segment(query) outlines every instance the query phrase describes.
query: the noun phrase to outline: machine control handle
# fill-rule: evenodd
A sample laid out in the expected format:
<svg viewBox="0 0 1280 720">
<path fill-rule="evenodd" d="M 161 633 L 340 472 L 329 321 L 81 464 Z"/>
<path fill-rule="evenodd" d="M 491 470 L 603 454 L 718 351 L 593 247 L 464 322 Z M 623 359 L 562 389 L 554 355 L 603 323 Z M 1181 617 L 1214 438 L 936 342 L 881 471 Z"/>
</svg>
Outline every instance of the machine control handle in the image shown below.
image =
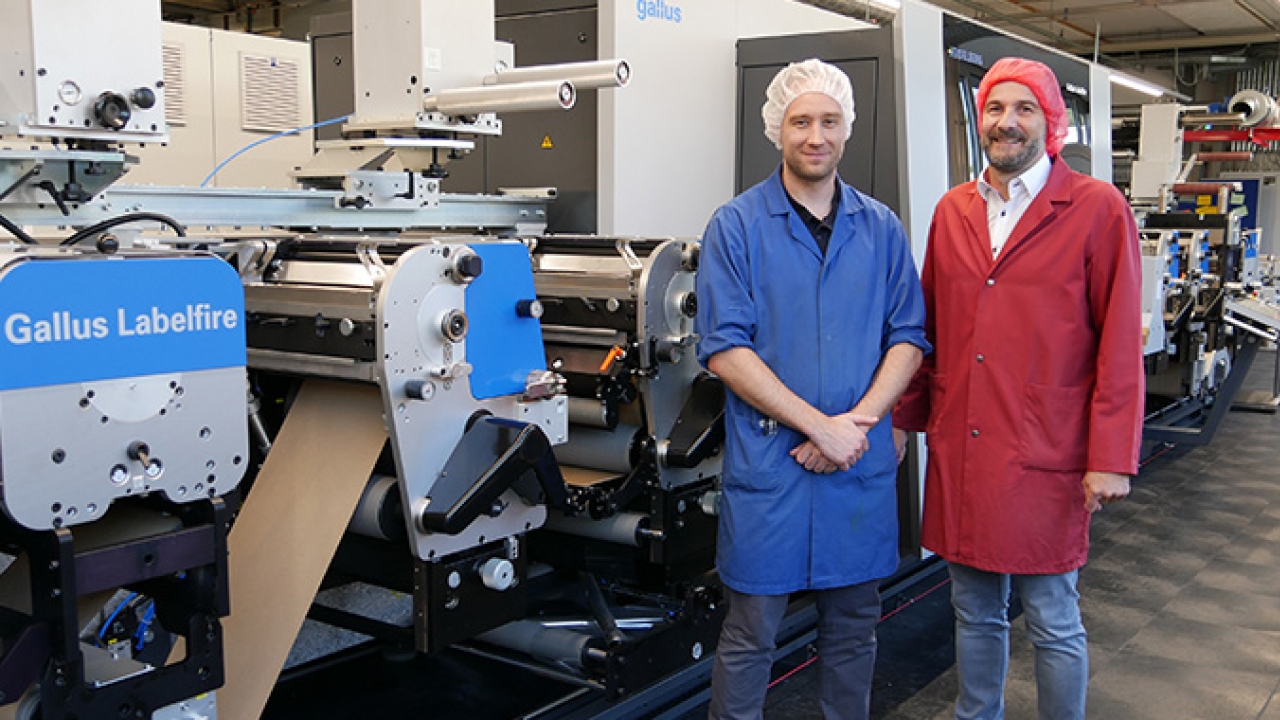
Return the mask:
<svg viewBox="0 0 1280 720">
<path fill-rule="evenodd" d="M 719 451 L 725 437 L 724 420 L 725 391 L 723 382 L 712 374 L 703 372 L 694 380 L 689 395 L 678 416 L 671 432 L 664 460 L 669 467 L 693 468 Z"/>
<path fill-rule="evenodd" d="M 515 569 L 512 563 L 504 558 L 490 558 L 479 567 L 479 576 L 485 587 L 499 592 L 507 590 L 513 586 L 515 579 Z"/>
<path fill-rule="evenodd" d="M 473 252 L 468 251 L 459 254 L 454 261 L 453 269 L 454 279 L 459 282 L 469 282 L 480 276 L 483 271 L 483 261 L 481 257 Z"/>
<path fill-rule="evenodd" d="M 148 444 L 142 441 L 134 441 L 127 447 L 127 454 L 131 459 L 140 461 L 145 468 L 149 463 L 150 450 Z"/>
<path fill-rule="evenodd" d="M 698 306 L 697 301 L 697 297 L 695 292 L 690 291 L 681 295 L 678 303 L 680 311 L 683 315 L 689 318 L 695 318 Z"/>
<path fill-rule="evenodd" d="M 150 109 L 155 106 L 157 99 L 155 92 L 151 89 L 147 87 L 140 87 L 131 92 L 131 99 L 134 105 L 145 110 Z"/>
<path fill-rule="evenodd" d="M 430 400 L 434 396 L 435 388 L 434 383 L 426 380 L 418 379 L 406 381 L 404 391 L 407 397 L 420 400 Z"/>
<path fill-rule="evenodd" d="M 559 508 L 567 506 L 567 489 L 547 436 L 538 425 L 484 415 L 470 425 L 456 446 L 417 514 L 418 526 L 424 531 L 457 535 L 481 515 L 488 514 L 494 503 L 509 487 L 525 498 Z"/>
<path fill-rule="evenodd" d="M 469 327 L 469 321 L 465 312 L 459 309 L 452 309 L 444 315 L 441 321 L 441 334 L 449 341 L 455 343 L 461 342 L 466 337 Z"/>
<path fill-rule="evenodd" d="M 118 93 L 108 91 L 99 95 L 94 106 L 94 115 L 101 125 L 112 130 L 123 130 L 131 119 L 131 111 L 128 100 Z"/>
<path fill-rule="evenodd" d="M 544 308 L 542 303 L 536 299 L 522 299 L 517 302 L 516 307 L 516 312 L 519 317 L 540 319 L 544 313 Z"/>
</svg>

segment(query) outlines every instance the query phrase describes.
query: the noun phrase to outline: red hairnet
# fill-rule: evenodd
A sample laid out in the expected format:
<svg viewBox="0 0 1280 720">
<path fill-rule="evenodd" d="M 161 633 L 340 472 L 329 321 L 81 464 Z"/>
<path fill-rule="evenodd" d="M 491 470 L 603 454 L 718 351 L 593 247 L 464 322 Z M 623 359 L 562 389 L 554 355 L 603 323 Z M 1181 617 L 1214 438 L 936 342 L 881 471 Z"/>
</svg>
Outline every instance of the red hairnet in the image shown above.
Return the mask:
<svg viewBox="0 0 1280 720">
<path fill-rule="evenodd" d="M 997 61 L 987 72 L 980 83 L 977 95 L 977 107 L 981 115 L 990 91 L 995 85 L 1006 82 L 1017 82 L 1029 88 L 1035 96 L 1046 118 L 1046 150 L 1049 155 L 1057 155 L 1063 147 L 1068 130 L 1065 105 L 1057 78 L 1049 67 L 1039 62 L 1020 58 L 1004 58 Z"/>
</svg>

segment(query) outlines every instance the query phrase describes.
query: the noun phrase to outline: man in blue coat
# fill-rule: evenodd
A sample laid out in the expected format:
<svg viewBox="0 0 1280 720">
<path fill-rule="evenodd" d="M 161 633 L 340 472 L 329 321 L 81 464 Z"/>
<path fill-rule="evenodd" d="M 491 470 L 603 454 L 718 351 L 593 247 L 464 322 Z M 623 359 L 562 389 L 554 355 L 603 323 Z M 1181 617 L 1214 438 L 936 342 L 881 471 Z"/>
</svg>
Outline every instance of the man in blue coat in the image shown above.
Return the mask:
<svg viewBox="0 0 1280 720">
<path fill-rule="evenodd" d="M 867 719 L 880 606 L 878 583 L 898 566 L 895 451 L 888 414 L 930 347 L 924 336 L 924 303 L 904 228 L 889 209 L 839 180 L 835 172 L 854 120 L 852 84 L 841 70 L 815 59 L 787 66 L 771 81 L 763 111 L 766 134 L 783 153 L 781 170 L 720 208 L 704 233 L 698 285 L 699 360 L 727 384 L 726 441 L 717 564 L 730 601 L 712 676 L 711 718 L 760 719 L 779 627 L 792 592 L 812 590 L 819 610 L 818 646 L 822 708 L 826 719 Z"/>
</svg>

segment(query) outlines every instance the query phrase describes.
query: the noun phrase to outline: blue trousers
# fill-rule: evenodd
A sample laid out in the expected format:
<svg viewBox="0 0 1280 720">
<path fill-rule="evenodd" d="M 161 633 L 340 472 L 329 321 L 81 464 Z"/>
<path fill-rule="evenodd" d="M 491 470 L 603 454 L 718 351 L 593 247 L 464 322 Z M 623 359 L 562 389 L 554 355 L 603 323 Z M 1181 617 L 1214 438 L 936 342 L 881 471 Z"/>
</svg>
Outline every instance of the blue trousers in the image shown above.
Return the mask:
<svg viewBox="0 0 1280 720">
<path fill-rule="evenodd" d="M 876 629 L 881 609 L 877 580 L 852 586 L 813 592 L 819 616 L 817 647 L 821 706 L 825 720 L 868 720 L 870 712 L 870 693 L 876 655 Z M 785 614 L 789 599 L 787 595 L 746 595 L 727 589 L 729 607 L 720 636 L 713 667 L 709 716 L 713 720 L 760 720 L 769 683 L 778 628 Z"/>
<path fill-rule="evenodd" d="M 1034 646 L 1039 720 L 1084 720 L 1088 674 L 1087 636 L 1081 620 L 1077 587 L 1078 571 L 1052 575 L 1012 575 L 992 573 L 953 563 L 950 567 L 956 627 L 956 646 L 959 693 L 955 710 L 956 720 L 1002 720 L 1004 716 L 1004 690 L 1009 658 L 1009 629 L 1008 610 L 1011 585 L 1016 584 L 1022 599 L 1028 635 Z"/>
</svg>

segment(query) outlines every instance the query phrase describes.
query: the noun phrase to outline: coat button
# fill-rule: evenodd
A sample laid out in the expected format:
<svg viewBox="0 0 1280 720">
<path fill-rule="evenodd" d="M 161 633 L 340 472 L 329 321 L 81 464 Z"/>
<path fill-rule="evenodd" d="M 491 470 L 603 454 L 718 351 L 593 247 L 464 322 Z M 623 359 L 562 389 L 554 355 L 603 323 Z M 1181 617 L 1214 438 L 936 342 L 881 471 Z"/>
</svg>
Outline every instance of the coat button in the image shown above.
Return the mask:
<svg viewBox="0 0 1280 720">
<path fill-rule="evenodd" d="M 989 286 L 994 286 L 995 282 L 996 281 L 992 278 L 988 278 L 986 281 L 986 285 Z"/>
<path fill-rule="evenodd" d="M 981 364 L 984 360 L 984 357 L 981 353 L 976 356 L 976 361 Z"/>
<path fill-rule="evenodd" d="M 974 437 L 978 437 L 980 434 L 978 429 L 973 429 L 970 434 Z"/>
</svg>

